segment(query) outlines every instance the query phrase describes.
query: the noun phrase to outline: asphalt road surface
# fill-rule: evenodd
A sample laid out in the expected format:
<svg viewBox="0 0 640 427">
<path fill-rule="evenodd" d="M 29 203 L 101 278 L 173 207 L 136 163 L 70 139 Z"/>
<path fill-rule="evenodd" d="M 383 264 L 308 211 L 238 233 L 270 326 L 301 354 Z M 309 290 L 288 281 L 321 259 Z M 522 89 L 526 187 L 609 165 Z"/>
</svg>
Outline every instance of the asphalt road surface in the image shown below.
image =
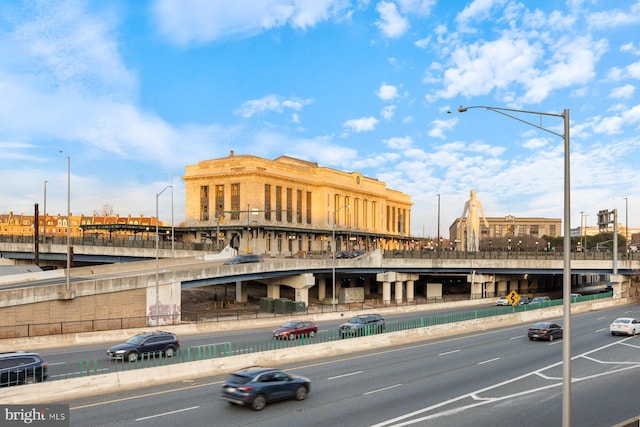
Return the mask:
<svg viewBox="0 0 640 427">
<path fill-rule="evenodd" d="M 286 401 L 268 404 L 260 413 L 220 400 L 220 387 L 225 376 L 209 377 L 151 388 L 70 401 L 72 426 L 223 426 L 298 427 L 427 426 L 431 427 L 472 426 L 476 427 L 517 426 L 546 427 L 562 425 L 562 339 L 551 342 L 531 341 L 526 336 L 527 324 L 498 330 L 439 340 L 281 367 L 288 371 L 309 377 L 312 382 L 311 391 L 306 401 Z M 572 365 L 571 424 L 575 426 L 611 426 L 640 414 L 640 405 L 637 398 L 640 392 L 640 337 L 612 337 L 607 328 L 615 317 L 640 317 L 640 304 L 624 307 L 572 316 Z"/>
</svg>

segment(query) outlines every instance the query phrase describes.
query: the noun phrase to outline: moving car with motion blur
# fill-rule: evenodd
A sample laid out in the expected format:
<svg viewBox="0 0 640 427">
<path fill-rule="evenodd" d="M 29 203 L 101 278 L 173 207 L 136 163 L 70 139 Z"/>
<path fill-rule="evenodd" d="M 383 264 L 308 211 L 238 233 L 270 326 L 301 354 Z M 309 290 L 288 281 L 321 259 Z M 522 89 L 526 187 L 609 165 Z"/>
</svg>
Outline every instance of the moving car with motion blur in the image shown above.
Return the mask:
<svg viewBox="0 0 640 427">
<path fill-rule="evenodd" d="M 0 353 L 0 387 L 25 384 L 31 384 L 45 381 L 48 377 L 48 364 L 43 360 L 41 356 L 35 353 L 17 351 L 13 352 L 8 352 Z"/>
<path fill-rule="evenodd" d="M 640 332 L 640 320 L 634 318 L 622 317 L 614 320 L 610 325 L 610 331 L 611 335 L 626 335 L 631 336 L 635 335 Z"/>
<path fill-rule="evenodd" d="M 545 340 L 552 341 L 557 338 L 563 338 L 563 330 L 561 326 L 557 324 L 550 322 L 537 322 L 531 326 L 528 330 L 528 338 L 531 340 Z"/>
<path fill-rule="evenodd" d="M 231 373 L 222 385 L 221 392 L 221 398 L 231 404 L 248 406 L 257 411 L 262 410 L 268 402 L 287 399 L 305 400 L 310 390 L 310 380 L 305 377 L 288 374 L 277 368 L 253 367 Z"/>
</svg>

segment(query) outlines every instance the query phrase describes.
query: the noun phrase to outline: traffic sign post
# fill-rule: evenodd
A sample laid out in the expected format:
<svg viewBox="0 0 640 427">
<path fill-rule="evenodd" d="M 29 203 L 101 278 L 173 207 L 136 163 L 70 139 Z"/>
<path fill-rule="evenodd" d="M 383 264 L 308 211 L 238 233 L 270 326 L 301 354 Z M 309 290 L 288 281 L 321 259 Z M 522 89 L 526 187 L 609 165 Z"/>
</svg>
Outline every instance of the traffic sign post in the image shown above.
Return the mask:
<svg viewBox="0 0 640 427">
<path fill-rule="evenodd" d="M 516 291 L 512 290 L 507 296 L 507 299 L 510 303 L 513 306 L 517 305 L 521 298 Z"/>
</svg>

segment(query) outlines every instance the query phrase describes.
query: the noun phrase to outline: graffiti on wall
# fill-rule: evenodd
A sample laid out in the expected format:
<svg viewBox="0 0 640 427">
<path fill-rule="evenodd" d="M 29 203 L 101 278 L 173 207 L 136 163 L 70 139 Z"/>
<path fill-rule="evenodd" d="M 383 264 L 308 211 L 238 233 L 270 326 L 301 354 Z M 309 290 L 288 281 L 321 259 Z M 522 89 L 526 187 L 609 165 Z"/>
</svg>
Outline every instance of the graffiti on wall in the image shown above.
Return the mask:
<svg viewBox="0 0 640 427">
<path fill-rule="evenodd" d="M 179 322 L 181 313 L 181 307 L 176 304 L 159 304 L 157 311 L 156 308 L 156 304 L 152 304 L 154 305 L 149 305 L 147 314 L 149 321 L 154 321 L 159 320 L 163 322 L 163 324 L 167 324 Z"/>
</svg>

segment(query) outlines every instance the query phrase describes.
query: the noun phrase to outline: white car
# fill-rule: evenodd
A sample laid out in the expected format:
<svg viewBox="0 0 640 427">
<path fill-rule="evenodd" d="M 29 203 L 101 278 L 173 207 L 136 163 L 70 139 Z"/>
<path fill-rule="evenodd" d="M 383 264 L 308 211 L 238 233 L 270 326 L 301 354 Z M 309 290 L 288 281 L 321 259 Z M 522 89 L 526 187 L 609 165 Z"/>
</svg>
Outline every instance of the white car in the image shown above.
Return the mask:
<svg viewBox="0 0 640 427">
<path fill-rule="evenodd" d="M 507 298 L 503 296 L 504 297 L 500 297 L 496 302 L 496 305 L 499 306 L 506 306 L 510 305 L 510 303 Z"/>
<path fill-rule="evenodd" d="M 634 318 L 630 318 L 622 317 L 614 320 L 610 325 L 610 331 L 611 335 L 616 335 L 621 334 L 631 336 L 635 335 L 640 333 L 640 320 Z"/>
</svg>

